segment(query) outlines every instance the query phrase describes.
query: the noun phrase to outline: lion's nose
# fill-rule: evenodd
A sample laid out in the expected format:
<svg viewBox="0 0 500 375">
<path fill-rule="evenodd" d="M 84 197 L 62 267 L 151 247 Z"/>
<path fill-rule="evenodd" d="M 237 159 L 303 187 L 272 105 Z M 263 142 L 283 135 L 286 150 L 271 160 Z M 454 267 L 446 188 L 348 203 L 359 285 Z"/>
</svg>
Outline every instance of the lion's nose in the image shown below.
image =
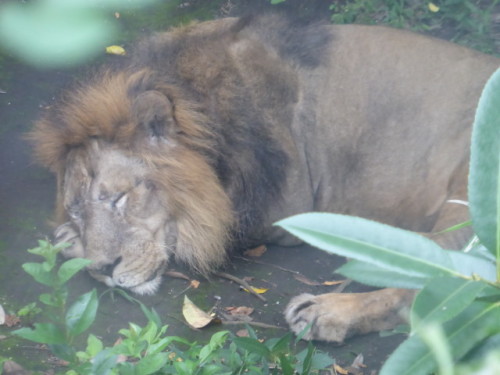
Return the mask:
<svg viewBox="0 0 500 375">
<path fill-rule="evenodd" d="M 121 256 L 117 258 L 116 258 L 114 262 L 103 266 L 97 271 L 98 273 L 108 277 L 112 278 L 115 267 L 122 261 L 122 257 Z"/>
</svg>

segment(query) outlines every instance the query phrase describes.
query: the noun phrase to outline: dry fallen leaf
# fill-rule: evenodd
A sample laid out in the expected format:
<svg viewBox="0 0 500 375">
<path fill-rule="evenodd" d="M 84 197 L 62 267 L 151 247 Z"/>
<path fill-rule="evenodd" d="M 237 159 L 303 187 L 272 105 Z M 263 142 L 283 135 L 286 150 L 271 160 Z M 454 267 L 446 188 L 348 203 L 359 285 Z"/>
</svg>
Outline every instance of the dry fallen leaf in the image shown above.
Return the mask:
<svg viewBox="0 0 500 375">
<path fill-rule="evenodd" d="M 116 45 L 112 45 L 107 47 L 106 47 L 105 51 L 107 52 L 105 53 L 116 55 L 125 55 L 126 53 L 125 49 L 123 47 Z"/>
<path fill-rule="evenodd" d="M 341 284 L 346 281 L 344 280 L 334 280 L 332 281 L 324 281 L 322 284 L 322 285 L 329 286 Z"/>
<path fill-rule="evenodd" d="M 249 337 L 249 333 L 247 329 L 241 329 L 236 332 L 236 336 L 241 337 Z"/>
<path fill-rule="evenodd" d="M 361 353 L 356 356 L 356 357 L 353 361 L 351 365 L 351 367 L 359 369 L 359 368 L 363 368 L 367 366 L 364 363 L 364 357 L 362 353 Z"/>
<path fill-rule="evenodd" d="M 70 363 L 67 361 L 61 359 L 54 356 L 49 356 L 48 361 L 51 365 L 54 365 L 60 367 L 64 367 L 69 366 Z"/>
<path fill-rule="evenodd" d="M 317 286 L 322 285 L 321 283 L 313 281 L 304 276 L 300 274 L 294 274 L 294 278 L 298 281 L 299 281 L 307 285 L 313 286 Z"/>
<path fill-rule="evenodd" d="M 26 370 L 21 366 L 15 362 L 10 360 L 7 360 L 3 365 L 3 374 L 6 375 L 28 375 L 32 373 Z"/>
<path fill-rule="evenodd" d="M 254 308 L 243 306 L 236 307 L 232 306 L 230 307 L 225 307 L 224 310 L 231 315 L 250 315 L 254 310 Z"/>
<path fill-rule="evenodd" d="M 267 246 L 263 245 L 258 246 L 258 247 L 244 251 L 244 255 L 246 256 L 255 257 L 259 257 L 263 255 L 267 250 Z"/>
<path fill-rule="evenodd" d="M 214 317 L 205 312 L 198 307 L 185 295 L 184 300 L 182 311 L 184 317 L 190 326 L 194 328 L 204 328 L 214 320 Z"/>
<path fill-rule="evenodd" d="M 322 285 L 326 286 L 337 285 L 342 283 L 346 280 L 337 280 L 327 281 L 321 282 L 313 281 L 309 279 L 303 275 L 299 274 L 294 274 L 294 278 L 298 281 L 299 281 L 307 285 L 314 286 L 322 286 Z"/>
<path fill-rule="evenodd" d="M 267 292 L 269 290 L 266 288 L 258 288 L 251 286 L 252 290 L 256 293 L 259 294 L 263 294 Z M 242 288 L 244 291 L 249 292 L 246 288 Z"/>
<path fill-rule="evenodd" d="M 334 370 L 338 373 L 343 375 L 347 375 L 349 374 L 348 370 L 347 370 L 336 364 L 334 364 Z"/>
<path fill-rule="evenodd" d="M 190 281 L 190 286 L 195 289 L 199 287 L 200 283 L 198 280 L 194 280 L 194 279 Z"/>
<path fill-rule="evenodd" d="M 440 8 L 440 7 L 435 4 L 431 2 L 429 2 L 428 5 L 428 9 L 432 12 L 434 13 L 439 12 Z"/>
<path fill-rule="evenodd" d="M 19 324 L 20 324 L 21 321 L 19 317 L 15 315 L 7 315 L 9 314 L 5 315 L 5 323 L 4 323 L 8 328 L 13 327 Z"/>
</svg>

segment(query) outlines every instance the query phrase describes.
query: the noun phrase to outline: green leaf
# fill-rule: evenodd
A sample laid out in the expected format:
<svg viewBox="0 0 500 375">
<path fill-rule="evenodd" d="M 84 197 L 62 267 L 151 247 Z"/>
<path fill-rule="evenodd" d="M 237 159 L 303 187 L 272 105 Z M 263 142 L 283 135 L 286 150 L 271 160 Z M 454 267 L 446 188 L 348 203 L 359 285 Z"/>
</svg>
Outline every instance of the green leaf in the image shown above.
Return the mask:
<svg viewBox="0 0 500 375">
<path fill-rule="evenodd" d="M 376 265 L 388 270 L 405 272 L 412 277 L 432 277 L 450 275 L 457 275 L 453 268 L 453 264 L 447 252 L 442 249 L 434 242 L 418 234 L 365 219 L 336 214 L 318 213 L 311 213 L 298 215 L 282 220 L 276 224 L 308 243 L 319 248 L 333 253 Z"/>
<path fill-rule="evenodd" d="M 156 312 L 154 308 L 150 310 L 139 300 L 135 298 L 128 294 L 125 290 L 120 289 L 116 288 L 118 289 L 113 289 L 113 292 L 115 292 L 119 294 L 129 301 L 130 302 L 135 303 L 139 305 L 142 311 L 148 320 L 148 321 L 152 321 L 158 326 L 156 327 L 161 327 L 162 325 L 161 319 L 157 312 Z"/>
<path fill-rule="evenodd" d="M 222 331 L 214 333 L 211 338 L 209 344 L 213 347 L 219 347 L 223 346 L 227 339 L 227 337 L 229 333 L 229 331 Z"/>
<path fill-rule="evenodd" d="M 428 324 L 432 322 L 442 323 L 454 317 L 467 308 L 481 291 L 486 287 L 486 283 L 456 278 L 445 278 L 441 277 L 430 280 L 426 287 L 418 293 L 413 304 L 412 309 L 411 320 L 412 330 L 418 329 L 419 326 Z"/>
<path fill-rule="evenodd" d="M 28 340 L 39 343 L 46 344 L 66 344 L 66 338 L 63 330 L 59 327 L 51 323 L 34 323 L 34 329 L 27 328 L 23 328 L 16 330 L 12 332 L 13 334 Z"/>
<path fill-rule="evenodd" d="M 303 362 L 302 371 L 303 374 L 309 374 L 310 371 L 312 367 L 312 360 L 314 352 L 314 348 L 311 342 L 308 343 L 307 352 L 305 358 Z"/>
<path fill-rule="evenodd" d="M 196 364 L 194 362 L 190 361 L 184 361 L 178 362 L 176 361 L 172 364 L 174 364 L 175 372 L 173 372 L 173 373 L 181 375 L 191 375 L 195 373 Z"/>
<path fill-rule="evenodd" d="M 294 375 L 294 370 L 290 362 L 290 359 L 284 354 L 282 353 L 278 356 L 279 360 L 281 369 L 281 373 L 284 375 Z M 306 373 L 303 374 L 306 375 Z"/>
<path fill-rule="evenodd" d="M 500 230 L 499 226 L 500 220 L 500 138 L 499 134 L 500 124 L 500 78 L 500 70 L 497 70 L 488 81 L 481 95 L 476 113 L 472 134 L 469 182 L 469 202 L 473 228 L 483 244 L 500 260 Z"/>
<path fill-rule="evenodd" d="M 433 233 L 435 234 L 435 235 L 447 233 L 459 230 L 460 229 L 468 227 L 472 225 L 472 223 L 469 219 L 468 221 L 463 222 L 452 226 L 438 232 Z"/>
<path fill-rule="evenodd" d="M 152 374 L 160 370 L 166 363 L 168 359 L 168 353 L 157 353 L 152 355 L 147 355 L 138 362 L 136 366 L 136 373 L 138 374 L 145 375 Z"/>
<path fill-rule="evenodd" d="M 71 346 L 67 344 L 49 344 L 50 352 L 51 350 L 52 354 L 58 358 L 62 359 L 66 361 L 71 362 L 75 360 L 77 358 L 76 355 L 75 349 Z"/>
<path fill-rule="evenodd" d="M 483 360 L 489 356 L 493 351 L 500 351 L 500 333 L 487 338 L 478 345 L 471 350 L 471 352 L 467 354 L 467 361 L 473 362 L 477 362 Z"/>
<path fill-rule="evenodd" d="M 97 294 L 95 289 L 92 291 L 80 296 L 68 310 L 66 316 L 66 325 L 68 332 L 68 334 L 74 337 L 88 329 L 94 321 L 98 305 Z"/>
<path fill-rule="evenodd" d="M 331 366 L 335 363 L 335 360 L 326 353 L 315 351 L 312 358 L 312 364 L 311 368 L 314 369 L 325 369 Z"/>
<path fill-rule="evenodd" d="M 486 338 L 500 332 L 500 327 L 498 324 L 498 317 L 500 313 L 500 303 L 489 304 L 476 301 L 456 317 L 444 324 L 444 331 L 449 341 L 452 352 L 453 360 L 457 361 L 470 351 L 475 346 Z M 393 352 L 380 371 L 380 375 L 426 375 L 436 370 L 437 366 L 433 355 L 430 350 L 417 335 L 412 335 Z"/>
<path fill-rule="evenodd" d="M 255 353 L 265 358 L 269 357 L 271 353 L 269 349 L 266 346 L 255 339 L 248 337 L 236 337 L 232 340 L 238 347 L 247 351 L 251 353 Z"/>
<path fill-rule="evenodd" d="M 154 342 L 155 339 L 158 331 L 158 327 L 156 325 L 153 321 L 148 321 L 147 325 L 142 329 L 140 335 L 140 339 L 146 341 L 148 345 Z"/>
<path fill-rule="evenodd" d="M 72 2 L 71 0 L 54 4 L 39 2 L 25 4 L 17 3 L 3 4 L 0 14 L 0 40 L 6 48 L 24 60 L 34 65 L 42 67 L 51 66 L 69 66 L 90 58 L 103 50 L 117 32 L 117 24 L 107 19 L 104 14 L 88 7 L 84 8 L 67 7 L 63 4 Z"/>
<path fill-rule="evenodd" d="M 51 271 L 47 271 L 44 266 L 44 263 L 24 263 L 22 266 L 25 271 L 29 274 L 39 283 L 48 286 L 52 286 L 56 285 L 56 281 L 54 276 Z"/>
<path fill-rule="evenodd" d="M 103 345 L 102 341 L 92 334 L 91 333 L 88 337 L 87 342 L 87 346 L 86 351 L 91 357 L 95 357 L 99 352 L 103 350 Z"/>
<path fill-rule="evenodd" d="M 91 263 L 91 261 L 86 259 L 78 258 L 73 258 L 63 263 L 60 267 L 58 271 L 59 283 L 62 284 L 66 283 L 70 279 L 78 272 L 85 267 Z"/>
<path fill-rule="evenodd" d="M 43 240 L 38 240 L 38 247 L 28 250 L 29 253 L 43 257 L 50 265 L 55 265 L 57 254 L 63 249 L 69 245 L 64 243 L 53 246 L 50 242 Z"/>
<path fill-rule="evenodd" d="M 453 375 L 453 362 L 449 346 L 442 328 L 438 323 L 429 323 L 422 326 L 419 331 L 419 335 L 424 342 L 429 348 L 435 359 L 440 375 Z"/>
<path fill-rule="evenodd" d="M 112 353 L 111 349 L 106 349 L 99 352 L 92 361 L 92 368 L 90 374 L 97 375 L 105 375 L 112 374 L 111 370 L 115 368 L 117 364 L 117 360 L 118 356 Z"/>
<path fill-rule="evenodd" d="M 423 287 L 429 279 L 428 277 L 411 275 L 405 271 L 399 270 L 392 270 L 386 269 L 380 266 L 354 260 L 352 260 L 340 267 L 335 272 L 361 283 L 379 287 L 387 287 L 411 289 L 419 289 Z"/>
<path fill-rule="evenodd" d="M 250 338 L 252 338 L 256 340 L 258 340 L 258 338 L 257 334 L 254 329 L 250 325 L 246 324 L 245 325 L 245 329 L 246 329 L 248 333 Z"/>
<path fill-rule="evenodd" d="M 449 255 L 453 263 L 453 267 L 456 271 L 462 275 L 470 277 L 476 275 L 493 282 L 496 280 L 495 269 L 495 263 L 492 261 L 482 256 L 475 255 L 471 253 L 465 253 L 458 251 L 450 251 Z"/>
<path fill-rule="evenodd" d="M 285 353 L 290 350 L 289 349 L 293 336 L 291 333 L 289 333 L 280 338 L 270 347 L 269 348 L 272 354 L 272 355 L 276 355 L 279 353 Z"/>
<path fill-rule="evenodd" d="M 148 353 L 153 354 L 163 351 L 168 345 L 174 341 L 175 341 L 175 337 L 168 336 L 160 339 L 156 342 L 152 344 L 148 347 Z"/>
</svg>

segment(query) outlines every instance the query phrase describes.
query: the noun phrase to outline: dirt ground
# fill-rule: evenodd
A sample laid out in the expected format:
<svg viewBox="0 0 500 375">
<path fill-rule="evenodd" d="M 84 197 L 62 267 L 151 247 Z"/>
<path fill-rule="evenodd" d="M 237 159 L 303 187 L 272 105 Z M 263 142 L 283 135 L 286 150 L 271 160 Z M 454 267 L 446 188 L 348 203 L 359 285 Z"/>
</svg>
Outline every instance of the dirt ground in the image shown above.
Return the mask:
<svg viewBox="0 0 500 375">
<path fill-rule="evenodd" d="M 0 79 L 0 174 L 0 273 L 0 304 L 9 312 L 14 312 L 21 307 L 37 299 L 44 290 L 23 271 L 21 265 L 26 262 L 40 260 L 34 256 L 27 253 L 26 249 L 35 247 L 38 239 L 50 238 L 52 229 L 48 223 L 52 212 L 55 193 L 55 181 L 50 173 L 32 162 L 30 145 L 22 138 L 42 108 L 51 104 L 58 92 L 70 82 L 76 73 L 72 71 L 42 71 L 17 63 L 9 65 L 5 72 L 5 80 Z M 232 262 L 224 271 L 241 278 L 249 277 L 253 286 L 267 289 L 264 302 L 243 291 L 237 283 L 215 276 L 208 280 L 191 273 L 180 265 L 174 265 L 174 269 L 202 282 L 197 289 L 188 288 L 189 284 L 186 280 L 166 276 L 160 291 L 154 296 L 139 298 L 143 303 L 156 309 L 165 324 L 169 325 L 168 335 L 178 335 L 201 342 L 218 330 L 229 329 L 236 332 L 244 327 L 239 325 L 215 326 L 200 330 L 193 330 L 187 326 L 181 314 L 183 297 L 187 295 L 201 308 L 207 310 L 216 305 L 219 310 L 231 306 L 248 306 L 255 309 L 252 315 L 253 321 L 275 325 L 283 329 L 255 329 L 261 338 L 281 337 L 285 332 L 287 327 L 282 315 L 284 308 L 291 297 L 303 292 L 315 294 L 333 291 L 337 286 L 313 286 L 297 279 L 297 275 L 301 275 L 314 282 L 337 280 L 342 278 L 332 272 L 344 261 L 308 246 L 291 248 L 269 247 L 262 257 L 252 259 L 235 256 Z M 315 343 L 319 349 L 330 353 L 342 367 L 349 365 L 358 354 L 363 353 L 366 375 L 378 370 L 386 358 L 403 339 L 403 335 L 380 337 L 377 333 L 351 339 L 343 346 L 320 343 Z M 97 320 L 90 331 L 111 344 L 118 336 L 117 331 L 131 322 L 143 325 L 146 321 L 139 307 L 118 296 L 113 297 L 108 293 L 101 299 Z M 49 360 L 47 351 L 35 346 L 15 342 L 7 336 L 9 330 L 0 326 L 0 356 L 12 357 L 16 361 L 31 369 L 40 369 L 46 366 Z M 106 290 L 105 286 L 96 282 L 85 273 L 81 273 L 70 283 L 71 295 L 75 297 L 96 287 L 100 294 Z M 347 287 L 346 292 L 365 291 L 366 287 L 352 284 Z"/>
</svg>

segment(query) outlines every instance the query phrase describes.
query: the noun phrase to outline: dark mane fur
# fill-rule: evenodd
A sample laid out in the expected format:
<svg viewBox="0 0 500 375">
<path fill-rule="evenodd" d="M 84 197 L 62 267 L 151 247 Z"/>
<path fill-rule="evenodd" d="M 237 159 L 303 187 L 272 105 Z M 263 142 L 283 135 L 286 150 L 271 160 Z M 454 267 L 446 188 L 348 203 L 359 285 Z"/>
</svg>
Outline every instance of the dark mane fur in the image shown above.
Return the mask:
<svg viewBox="0 0 500 375">
<path fill-rule="evenodd" d="M 224 189 L 230 198 L 238 221 L 235 226 L 234 242 L 238 247 L 251 245 L 242 242 L 263 219 L 268 206 L 279 197 L 285 174 L 288 157 L 282 145 L 280 127 L 292 122 L 293 108 L 298 99 L 297 69 L 308 69 L 321 64 L 323 49 L 331 34 L 320 24 L 298 28 L 285 19 L 273 16 L 226 20 L 225 27 L 211 27 L 209 23 L 189 25 L 164 33 L 159 33 L 145 39 L 129 52 L 129 56 L 116 67 L 106 66 L 96 80 L 71 93 L 72 97 L 50 112 L 38 125 L 33 134 L 41 161 L 52 166 L 63 163 L 68 149 L 85 143 L 87 137 L 102 137 L 111 141 L 126 144 L 131 140 L 137 124 L 130 124 L 130 106 L 135 96 L 147 90 L 157 90 L 165 94 L 173 104 L 175 113 L 192 113 L 190 121 L 195 123 L 183 127 L 182 119 L 175 119 L 178 126 L 177 135 L 183 144 L 202 155 L 215 171 Z M 78 120 L 68 114 L 71 110 L 82 106 L 96 115 L 86 114 L 89 118 Z M 100 105 L 90 97 L 112 96 Z M 51 138 L 45 137 L 40 142 L 40 132 L 51 133 Z M 106 84 L 115 86 L 112 90 Z"/>
<path fill-rule="evenodd" d="M 135 67 L 147 66 L 161 72 L 160 76 L 183 88 L 192 100 L 202 103 L 202 110 L 209 120 L 207 125 L 216 136 L 216 145 L 210 158 L 215 161 L 213 165 L 225 189 L 229 190 L 239 222 L 239 241 L 248 236 L 251 228 L 257 223 L 261 222 L 269 204 L 279 198 L 280 187 L 285 176 L 287 157 L 272 129 L 283 124 L 272 124 L 266 118 L 278 118 L 285 124 L 291 121 L 291 107 L 297 100 L 296 76 L 294 71 L 297 67 L 307 69 L 321 64 L 324 50 L 331 36 L 322 23 L 311 25 L 298 25 L 287 19 L 276 15 L 257 17 L 251 16 L 238 19 L 225 30 L 218 29 L 209 33 L 197 34 L 190 31 L 190 26 L 174 31 L 174 36 L 166 39 L 163 33 L 143 40 L 134 52 L 131 63 Z M 256 45 L 251 47 L 248 65 L 259 64 L 251 70 L 265 76 L 262 82 L 255 82 L 254 76 L 250 82 L 238 72 L 228 51 L 228 45 L 232 42 L 244 39 L 256 41 Z M 255 93 L 261 94 L 267 91 L 267 98 L 251 97 Z M 286 65 L 289 69 L 286 75 L 282 74 Z M 272 111 L 274 116 L 266 116 L 266 111 Z M 266 90 L 259 89 L 258 85 L 266 85 Z"/>
</svg>

